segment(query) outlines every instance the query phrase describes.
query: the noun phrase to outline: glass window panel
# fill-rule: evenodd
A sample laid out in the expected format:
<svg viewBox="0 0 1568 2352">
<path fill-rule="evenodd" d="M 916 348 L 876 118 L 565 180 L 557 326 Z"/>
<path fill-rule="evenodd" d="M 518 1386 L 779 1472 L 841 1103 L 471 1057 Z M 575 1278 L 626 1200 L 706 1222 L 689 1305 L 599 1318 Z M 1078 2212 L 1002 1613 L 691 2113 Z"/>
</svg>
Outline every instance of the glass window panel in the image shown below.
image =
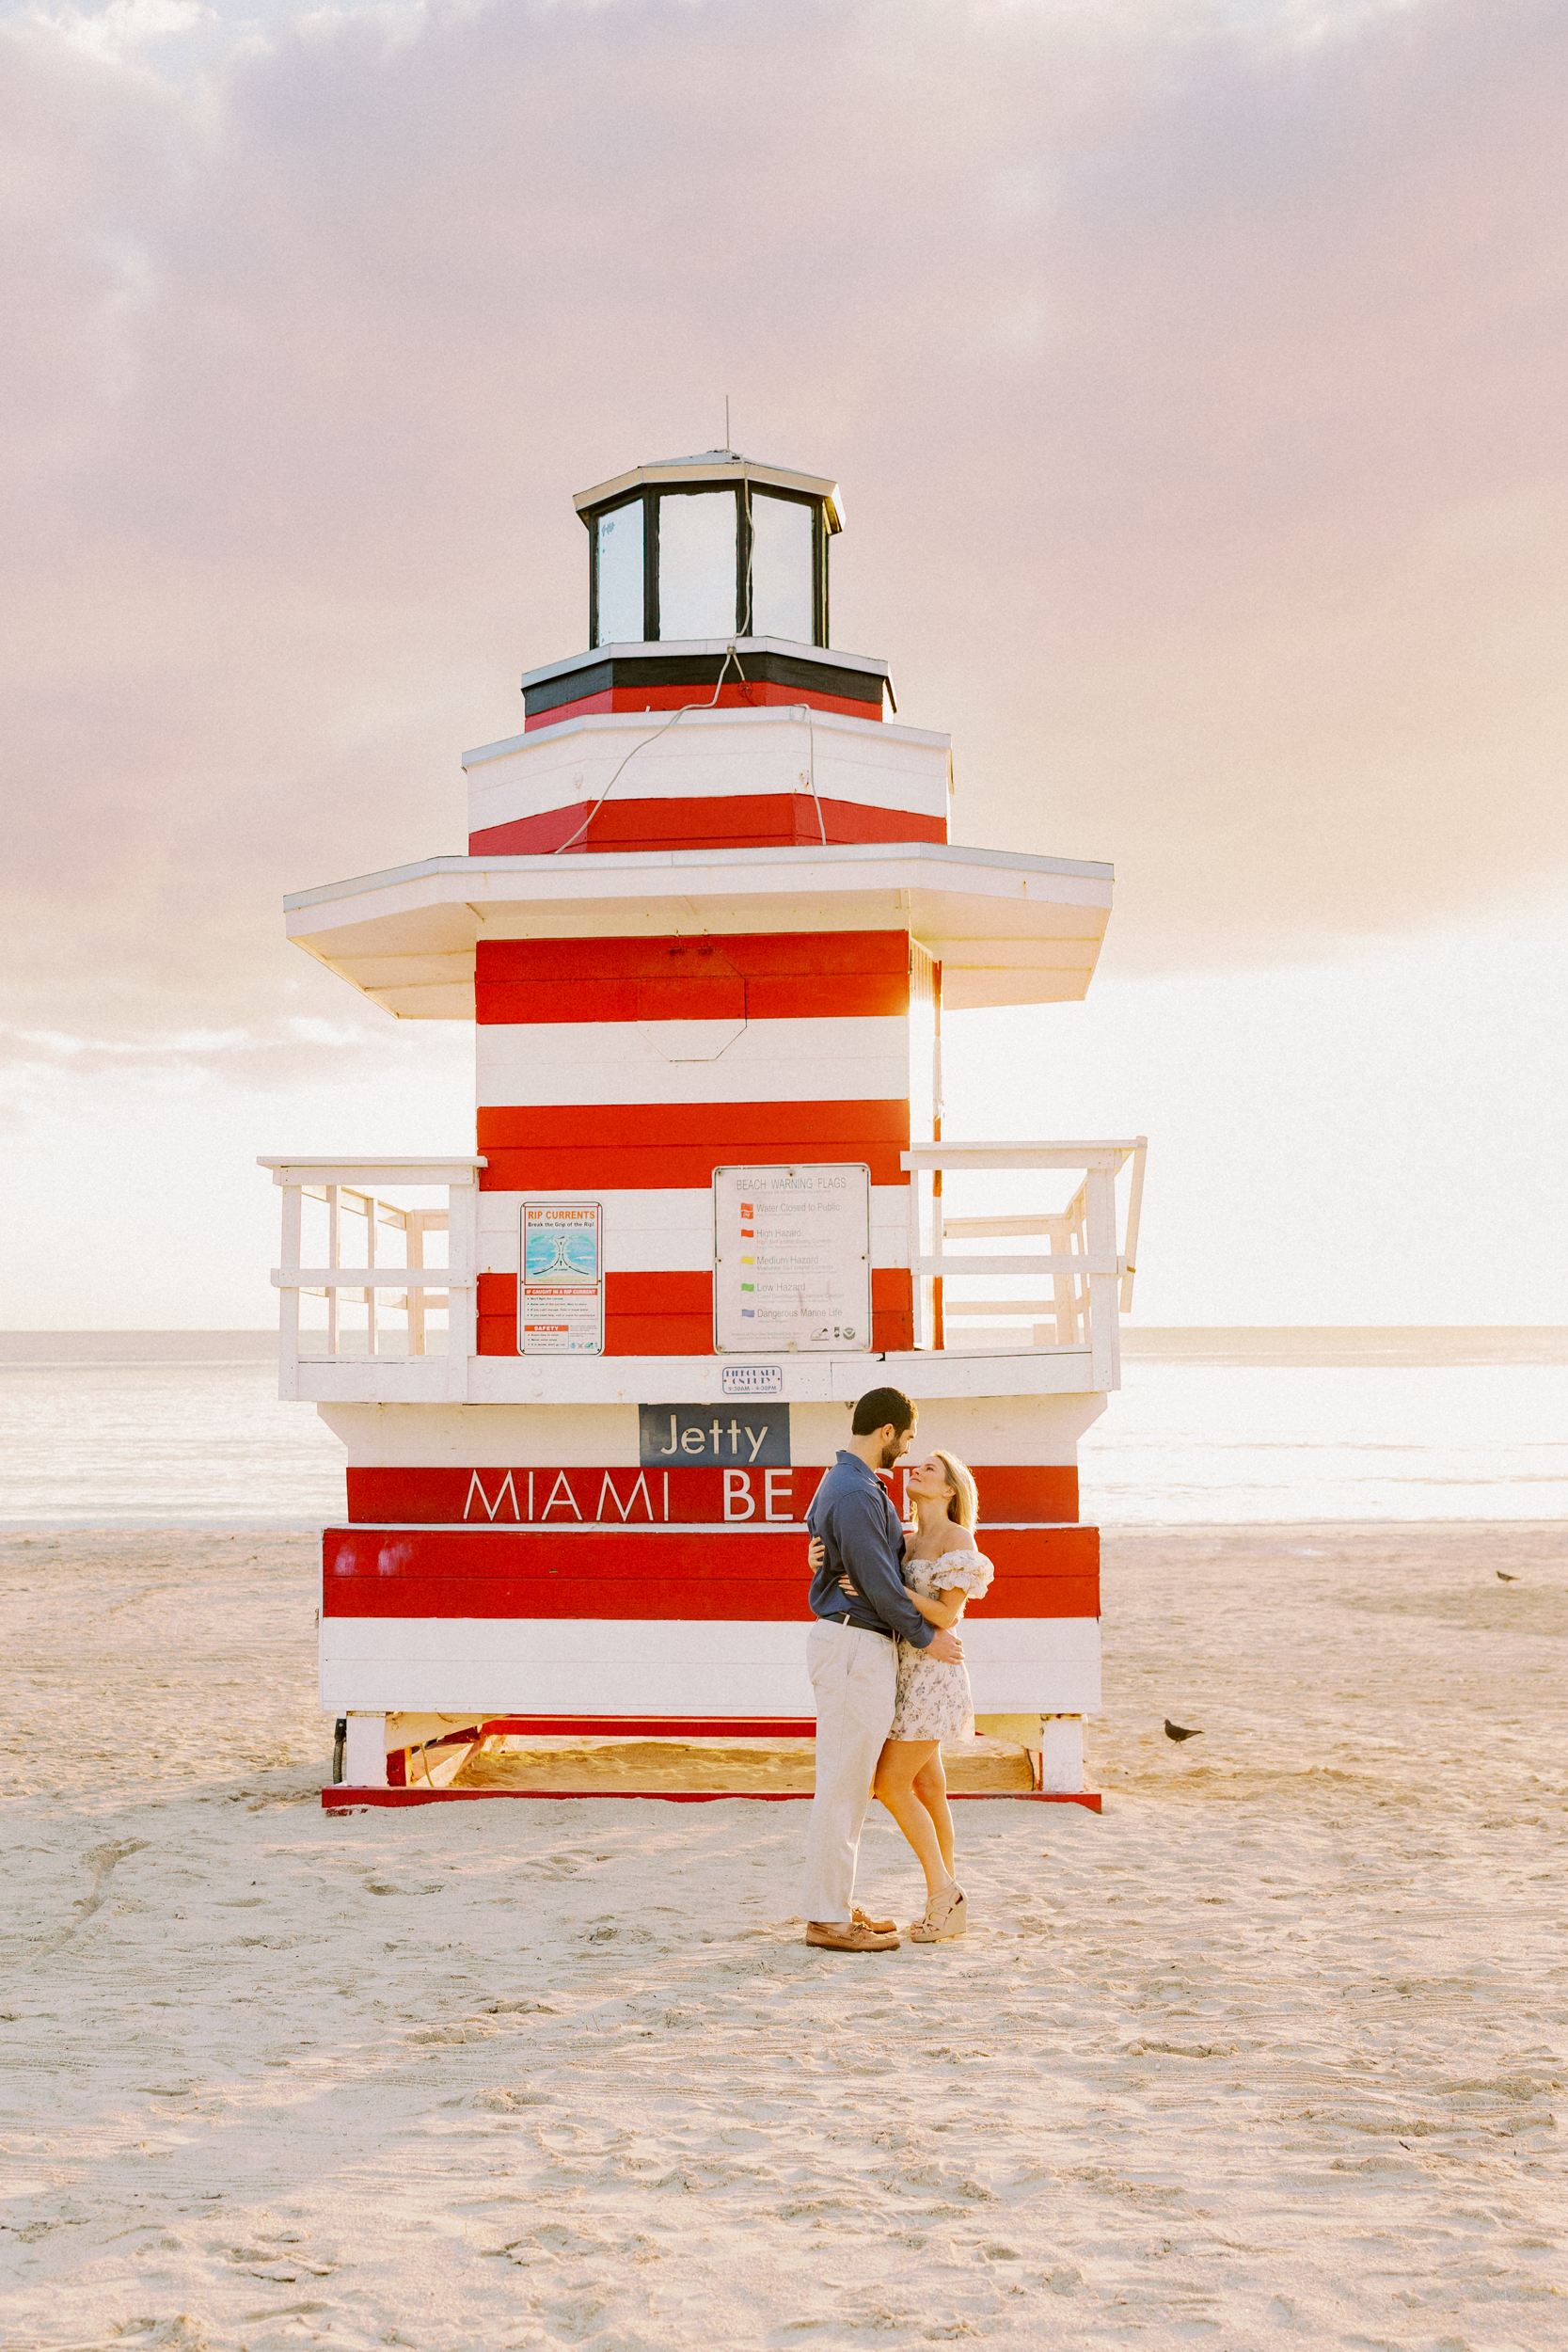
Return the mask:
<svg viewBox="0 0 1568 2352">
<path fill-rule="evenodd" d="M 642 500 L 638 499 L 597 517 L 597 644 L 639 643 L 644 640 L 644 511 Z"/>
<path fill-rule="evenodd" d="M 736 629 L 736 599 L 737 505 L 735 491 L 727 488 L 706 493 L 665 493 L 659 501 L 659 634 L 661 641 L 732 637 Z"/>
<path fill-rule="evenodd" d="M 753 489 L 752 496 L 752 558 L 751 635 L 770 636 L 805 644 L 814 643 L 813 510 L 808 504 L 764 495 Z"/>
</svg>

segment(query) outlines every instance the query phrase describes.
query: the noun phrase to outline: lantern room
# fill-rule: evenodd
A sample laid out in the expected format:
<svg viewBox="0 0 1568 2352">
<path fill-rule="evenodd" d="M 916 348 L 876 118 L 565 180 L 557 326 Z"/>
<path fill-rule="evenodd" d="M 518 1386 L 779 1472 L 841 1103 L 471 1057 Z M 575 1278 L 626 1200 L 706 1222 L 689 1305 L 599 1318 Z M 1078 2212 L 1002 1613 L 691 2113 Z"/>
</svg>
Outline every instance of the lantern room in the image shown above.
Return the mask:
<svg viewBox="0 0 1568 2352">
<path fill-rule="evenodd" d="M 577 494 L 574 504 L 589 533 L 589 643 L 592 646 L 764 637 L 825 647 L 829 642 L 829 541 L 843 526 L 837 484 L 721 450 L 645 465 Z"/>
</svg>

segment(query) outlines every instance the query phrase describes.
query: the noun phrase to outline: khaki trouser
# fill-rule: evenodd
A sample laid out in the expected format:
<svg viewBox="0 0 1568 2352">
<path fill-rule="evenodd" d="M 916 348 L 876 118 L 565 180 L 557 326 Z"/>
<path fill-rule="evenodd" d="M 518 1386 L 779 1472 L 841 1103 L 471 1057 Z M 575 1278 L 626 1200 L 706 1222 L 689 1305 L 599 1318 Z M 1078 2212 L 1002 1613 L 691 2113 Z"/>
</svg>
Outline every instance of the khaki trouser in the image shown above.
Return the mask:
<svg viewBox="0 0 1568 2352">
<path fill-rule="evenodd" d="M 848 1922 L 851 1917 L 859 1842 L 877 1763 L 893 1719 L 896 1692 L 896 1645 L 890 1638 L 860 1629 L 819 1618 L 808 1635 L 807 1664 L 816 1701 L 816 1784 L 807 1836 L 803 1908 L 807 1921 Z"/>
</svg>

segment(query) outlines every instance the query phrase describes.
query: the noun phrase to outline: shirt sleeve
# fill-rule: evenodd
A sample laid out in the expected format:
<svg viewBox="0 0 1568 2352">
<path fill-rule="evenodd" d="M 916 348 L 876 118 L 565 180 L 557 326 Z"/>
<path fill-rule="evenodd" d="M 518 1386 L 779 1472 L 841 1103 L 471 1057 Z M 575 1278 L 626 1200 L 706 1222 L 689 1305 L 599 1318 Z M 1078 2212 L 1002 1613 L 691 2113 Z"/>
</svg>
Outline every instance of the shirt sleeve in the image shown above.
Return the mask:
<svg viewBox="0 0 1568 2352">
<path fill-rule="evenodd" d="M 887 1626 L 918 1648 L 928 1646 L 935 1630 L 911 1602 L 901 1578 L 890 1511 L 879 1492 L 852 1491 L 838 1502 L 832 1513 L 837 1549 L 849 1575 L 873 1613 Z"/>
</svg>

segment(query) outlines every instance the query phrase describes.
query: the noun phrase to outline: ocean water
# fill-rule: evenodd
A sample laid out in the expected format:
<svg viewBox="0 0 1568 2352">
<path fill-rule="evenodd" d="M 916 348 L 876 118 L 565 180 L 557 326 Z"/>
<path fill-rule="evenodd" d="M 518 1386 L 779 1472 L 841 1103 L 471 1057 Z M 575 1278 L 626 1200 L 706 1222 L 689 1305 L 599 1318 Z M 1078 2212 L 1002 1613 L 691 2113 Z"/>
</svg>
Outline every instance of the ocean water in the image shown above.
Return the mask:
<svg viewBox="0 0 1568 2352">
<path fill-rule="evenodd" d="M 1124 1384 L 1081 1447 L 1084 1516 L 1106 1525 L 1323 1520 L 1549 1519 L 1568 1512 L 1568 1331 L 1129 1332 Z M 341 1452 L 310 1406 L 278 1402 L 271 1333 L 0 1334 L 0 1526 L 317 1525 L 343 1511 Z"/>
</svg>

